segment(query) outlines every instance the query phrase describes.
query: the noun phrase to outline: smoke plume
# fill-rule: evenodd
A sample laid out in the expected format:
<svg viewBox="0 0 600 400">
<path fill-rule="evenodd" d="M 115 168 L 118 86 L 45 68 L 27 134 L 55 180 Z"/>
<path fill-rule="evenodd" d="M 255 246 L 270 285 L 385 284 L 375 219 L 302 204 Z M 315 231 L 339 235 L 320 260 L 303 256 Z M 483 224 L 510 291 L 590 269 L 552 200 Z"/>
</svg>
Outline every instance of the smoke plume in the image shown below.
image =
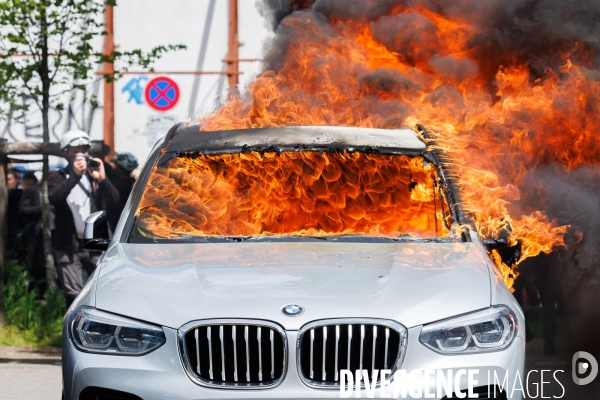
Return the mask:
<svg viewBox="0 0 600 400">
<path fill-rule="evenodd" d="M 262 74 L 249 86 L 244 98 L 234 98 L 200 121 L 203 130 L 295 125 L 340 125 L 388 128 L 422 123 L 435 140 L 433 144 L 447 154 L 452 172 L 463 193 L 462 207 L 474 215 L 478 231 L 485 237 L 497 236 L 501 231 L 509 231 L 511 243 L 522 243 L 524 258 L 562 248 L 561 285 L 565 292 L 578 290 L 577 301 L 599 300 L 600 270 L 598 266 L 600 223 L 600 106 L 600 2 L 588 0 L 355 0 L 262 0 L 257 4 L 273 28 L 276 35 L 265 47 Z"/>
</svg>

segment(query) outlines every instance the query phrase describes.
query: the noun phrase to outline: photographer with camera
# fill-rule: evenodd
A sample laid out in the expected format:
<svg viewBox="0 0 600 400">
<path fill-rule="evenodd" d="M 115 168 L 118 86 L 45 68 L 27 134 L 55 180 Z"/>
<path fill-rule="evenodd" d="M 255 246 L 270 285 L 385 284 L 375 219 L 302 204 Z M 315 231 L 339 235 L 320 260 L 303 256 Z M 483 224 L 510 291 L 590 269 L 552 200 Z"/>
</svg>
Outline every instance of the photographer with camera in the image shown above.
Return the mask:
<svg viewBox="0 0 600 400">
<path fill-rule="evenodd" d="M 57 265 L 58 278 L 64 293 L 68 308 L 83 288 L 83 277 L 82 273 L 84 269 L 91 275 L 99 258 L 99 253 L 95 252 L 84 251 L 82 239 L 86 218 L 92 213 L 116 205 L 119 200 L 119 193 L 107 177 L 102 160 L 89 156 L 90 141 L 87 133 L 79 130 L 72 130 L 64 134 L 60 141 L 61 150 L 68 163 L 65 169 L 51 172 L 48 179 L 48 192 L 50 203 L 55 207 L 55 227 L 53 239 L 53 244 Z"/>
</svg>

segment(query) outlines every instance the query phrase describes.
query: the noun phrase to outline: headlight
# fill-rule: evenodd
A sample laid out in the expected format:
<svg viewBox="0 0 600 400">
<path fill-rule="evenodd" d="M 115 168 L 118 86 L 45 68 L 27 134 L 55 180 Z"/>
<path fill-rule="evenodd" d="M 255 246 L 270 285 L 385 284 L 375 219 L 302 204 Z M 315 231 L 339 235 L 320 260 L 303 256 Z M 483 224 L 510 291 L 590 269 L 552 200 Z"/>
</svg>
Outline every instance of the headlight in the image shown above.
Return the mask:
<svg viewBox="0 0 600 400">
<path fill-rule="evenodd" d="M 70 334 L 73 341 L 80 350 L 93 353 L 138 356 L 152 352 L 165 343 L 166 339 L 162 328 L 122 317 L 87 307 L 83 307 L 76 310 L 69 319 Z"/>
<path fill-rule="evenodd" d="M 514 313 L 507 306 L 495 306 L 488 309 L 433 323 L 423 327 L 419 339 L 422 344 L 435 351 L 442 354 L 456 354 L 488 352 L 501 350 L 509 346 L 516 335 L 518 327 L 518 322 Z"/>
</svg>

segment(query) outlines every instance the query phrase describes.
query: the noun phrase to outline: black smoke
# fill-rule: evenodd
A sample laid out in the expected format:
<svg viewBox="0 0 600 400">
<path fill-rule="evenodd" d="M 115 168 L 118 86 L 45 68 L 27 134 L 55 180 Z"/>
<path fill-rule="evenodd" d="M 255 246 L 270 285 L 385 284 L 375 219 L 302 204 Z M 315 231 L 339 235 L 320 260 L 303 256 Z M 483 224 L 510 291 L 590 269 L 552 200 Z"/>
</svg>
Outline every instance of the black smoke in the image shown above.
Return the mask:
<svg viewBox="0 0 600 400">
<path fill-rule="evenodd" d="M 299 41 L 298 31 L 289 23 L 303 21 L 302 39 L 323 43 L 340 35 L 332 25 L 341 22 L 369 24 L 373 38 L 405 63 L 419 69 L 424 74 L 433 74 L 446 77 L 451 81 L 462 82 L 478 77 L 488 84 L 489 102 L 496 102 L 497 83 L 495 78 L 501 66 L 520 65 L 528 69 L 532 84 L 548 75 L 550 71 L 560 79 L 565 79 L 561 69 L 567 59 L 577 64 L 589 80 L 600 81 L 600 0 L 296 0 L 259 0 L 257 4 L 275 31 L 274 39 L 265 47 L 264 69 L 278 71 L 282 68 L 289 44 Z M 590 351 L 599 351 L 600 345 L 600 258 L 600 156 L 574 168 L 568 168 L 555 159 L 555 152 L 569 149 L 553 148 L 545 140 L 545 131 L 530 131 L 526 143 L 541 155 L 528 164 L 531 168 L 516 184 L 522 195 L 512 205 L 522 210 L 542 210 L 552 219 L 571 227 L 566 237 L 567 247 L 558 251 L 554 268 L 561 282 L 556 289 L 567 302 L 565 316 L 573 332 Z M 375 114 L 383 116 L 382 126 L 393 125 L 414 111 L 399 100 L 405 92 L 419 89 L 420 83 L 398 71 L 382 68 L 357 72 L 356 79 Z M 443 32 L 424 15 L 425 11 L 457 21 L 476 31 L 459 56 L 444 53 Z M 447 106 L 450 115 L 460 115 L 466 112 L 464 95 L 454 85 L 439 85 L 424 100 L 443 110 Z M 584 129 L 587 122 L 578 120 L 582 113 L 568 113 L 576 101 L 563 100 L 552 105 L 557 110 L 563 110 L 564 119 L 559 122 L 565 136 L 579 134 L 568 129 L 570 115 Z M 599 125 L 600 109 L 596 95 L 584 99 L 586 114 Z M 514 112 L 515 119 L 505 121 L 506 126 L 519 130 L 529 119 L 539 117 Z M 600 133 L 589 134 L 577 143 L 578 148 L 599 148 Z M 511 170 L 518 162 L 505 162 L 505 177 L 515 177 Z M 377 96 L 382 93 L 388 94 L 388 102 L 379 104 Z M 504 133 L 497 129 L 491 133 L 499 137 Z"/>
<path fill-rule="evenodd" d="M 396 51 L 405 56 L 407 60 L 431 57 L 436 54 L 435 42 L 436 28 L 418 13 L 404 12 L 400 14 L 390 15 L 391 11 L 399 8 L 405 10 L 418 10 L 423 8 L 447 17 L 467 21 L 476 28 L 478 34 L 470 44 L 473 57 L 479 60 L 479 68 L 492 81 L 499 65 L 507 65 L 516 60 L 528 64 L 534 76 L 542 76 L 546 67 L 557 69 L 563 61 L 559 56 L 547 54 L 550 46 L 565 53 L 572 52 L 574 57 L 593 70 L 597 69 L 600 55 L 600 1 L 590 0 L 485 0 L 283 0 L 259 0 L 256 5 L 275 30 L 284 18 L 299 10 L 308 10 L 312 13 L 325 15 L 330 20 L 371 21 L 374 36 L 391 51 Z"/>
</svg>

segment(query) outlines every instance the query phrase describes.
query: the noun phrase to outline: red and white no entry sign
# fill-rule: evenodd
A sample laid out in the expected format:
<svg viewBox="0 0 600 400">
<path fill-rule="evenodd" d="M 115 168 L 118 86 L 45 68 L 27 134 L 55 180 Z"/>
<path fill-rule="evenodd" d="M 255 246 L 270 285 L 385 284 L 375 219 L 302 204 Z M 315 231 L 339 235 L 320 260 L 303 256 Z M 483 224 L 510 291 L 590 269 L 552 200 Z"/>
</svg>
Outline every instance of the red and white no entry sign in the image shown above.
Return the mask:
<svg viewBox="0 0 600 400">
<path fill-rule="evenodd" d="M 157 77 L 148 82 L 145 89 L 145 99 L 149 106 L 158 111 L 165 111 L 174 107 L 178 102 L 180 93 L 178 85 L 171 79 L 167 77 Z"/>
</svg>

